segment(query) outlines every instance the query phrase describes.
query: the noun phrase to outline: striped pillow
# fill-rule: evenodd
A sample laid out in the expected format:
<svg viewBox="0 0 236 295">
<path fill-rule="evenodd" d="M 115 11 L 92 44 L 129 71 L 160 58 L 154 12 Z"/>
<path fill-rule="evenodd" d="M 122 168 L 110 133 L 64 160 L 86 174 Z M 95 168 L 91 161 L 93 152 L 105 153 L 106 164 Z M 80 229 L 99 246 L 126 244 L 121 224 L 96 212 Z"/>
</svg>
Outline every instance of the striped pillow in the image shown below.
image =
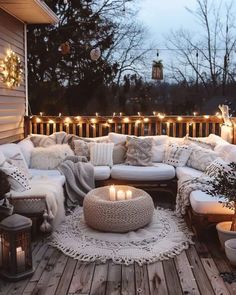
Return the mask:
<svg viewBox="0 0 236 295">
<path fill-rule="evenodd" d="M 98 143 L 92 142 L 94 143 L 89 143 L 90 153 L 90 162 L 95 166 L 110 166 L 110 168 L 113 164 L 113 153 L 114 143 Z"/>
</svg>

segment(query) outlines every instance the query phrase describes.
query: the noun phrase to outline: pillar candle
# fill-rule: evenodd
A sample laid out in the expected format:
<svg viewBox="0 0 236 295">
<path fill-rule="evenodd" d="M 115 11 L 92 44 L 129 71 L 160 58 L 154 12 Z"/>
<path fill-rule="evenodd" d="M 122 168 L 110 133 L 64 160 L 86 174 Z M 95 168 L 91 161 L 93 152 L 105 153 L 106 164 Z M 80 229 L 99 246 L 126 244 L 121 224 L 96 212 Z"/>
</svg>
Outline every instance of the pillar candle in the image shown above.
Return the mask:
<svg viewBox="0 0 236 295">
<path fill-rule="evenodd" d="M 22 249 L 22 247 L 18 247 L 16 250 L 17 262 L 17 266 L 18 270 L 23 271 L 24 271 L 25 267 L 25 253 Z"/>
<path fill-rule="evenodd" d="M 110 185 L 109 192 L 109 197 L 110 201 L 115 201 L 116 199 L 116 190 L 114 185 L 112 185 L 111 187 Z"/>
<path fill-rule="evenodd" d="M 126 193 L 126 198 L 127 200 L 132 199 L 132 191 L 131 190 L 127 190 Z"/>
<path fill-rule="evenodd" d="M 117 193 L 117 200 L 125 200 L 125 191 L 121 190 L 118 190 Z"/>
</svg>

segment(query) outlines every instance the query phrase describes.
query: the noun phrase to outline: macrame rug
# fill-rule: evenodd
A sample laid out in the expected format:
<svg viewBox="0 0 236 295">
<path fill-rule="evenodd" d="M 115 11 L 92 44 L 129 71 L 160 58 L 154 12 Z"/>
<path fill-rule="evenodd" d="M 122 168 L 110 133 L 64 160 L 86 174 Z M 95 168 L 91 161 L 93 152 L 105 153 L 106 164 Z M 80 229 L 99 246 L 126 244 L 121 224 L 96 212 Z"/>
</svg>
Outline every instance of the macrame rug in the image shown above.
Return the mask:
<svg viewBox="0 0 236 295">
<path fill-rule="evenodd" d="M 103 263 L 110 259 L 115 263 L 128 265 L 136 262 L 140 265 L 148 263 L 152 263 L 157 261 L 171 258 L 179 254 L 193 243 L 191 238 L 192 234 L 188 229 L 183 219 L 178 218 L 172 211 L 159 208 L 155 209 L 152 222 L 144 228 L 126 233 L 107 233 L 94 230 L 86 225 L 84 220 L 82 207 L 77 207 L 71 215 L 66 216 L 65 222 L 53 233 L 49 240 L 49 244 L 57 248 L 67 255 L 84 262 L 92 262 L 97 261 Z"/>
</svg>

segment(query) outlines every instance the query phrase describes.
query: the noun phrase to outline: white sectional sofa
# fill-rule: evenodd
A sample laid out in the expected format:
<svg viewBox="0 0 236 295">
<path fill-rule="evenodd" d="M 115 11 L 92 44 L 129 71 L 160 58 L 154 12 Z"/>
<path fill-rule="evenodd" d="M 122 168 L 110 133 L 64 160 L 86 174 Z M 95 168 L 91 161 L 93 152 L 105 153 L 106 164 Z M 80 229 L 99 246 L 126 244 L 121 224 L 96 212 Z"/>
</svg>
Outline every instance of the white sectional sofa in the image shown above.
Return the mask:
<svg viewBox="0 0 236 295">
<path fill-rule="evenodd" d="M 153 165 L 148 167 L 125 165 L 124 163 L 116 164 L 111 167 L 107 166 L 94 166 L 95 180 L 99 183 L 116 183 L 117 180 L 120 183 L 130 183 L 134 184 L 140 182 L 153 184 L 156 183 L 162 184 L 167 186 L 177 182 L 177 180 L 200 176 L 204 172 L 186 166 L 176 168 L 171 165 L 161 162 L 167 144 L 176 142 L 180 143 L 185 139 L 173 138 L 166 136 L 153 136 L 153 140 L 156 144 L 153 148 Z M 63 186 L 65 182 L 65 177 L 57 170 L 48 170 L 32 169 L 30 165 L 31 154 L 34 148 L 33 142 L 28 138 L 16 144 L 5 144 L 0 146 L 0 150 L 7 159 L 17 153 L 22 155 L 32 177 L 31 181 L 33 185 L 38 184 L 42 186 L 45 181 L 45 187 L 47 187 L 46 183 L 50 182 L 54 186 L 56 191 L 63 192 Z M 218 221 L 223 216 L 231 216 L 232 212 L 229 209 L 223 208 L 216 198 L 214 198 L 201 191 L 193 191 L 190 196 L 191 212 L 189 213 L 193 223 L 204 221 L 202 228 L 208 222 Z M 208 137 L 199 140 L 214 143 L 214 151 L 223 159 L 227 161 L 236 161 L 236 146 L 228 143 L 216 135 L 212 134 Z M 51 196 L 56 200 L 49 200 L 47 204 L 50 208 L 46 208 L 52 211 L 55 219 L 55 225 L 63 219 L 64 209 L 64 197 L 58 197 L 56 194 Z M 111 133 L 106 137 L 101 138 L 104 142 L 108 140 L 116 144 L 120 144 L 126 142 L 126 135 Z M 23 196 L 31 198 L 35 190 L 20 193 L 12 192 L 12 198 L 16 199 Z M 45 190 L 42 189 L 42 191 L 37 193 L 37 197 L 45 195 Z M 206 218 L 207 215 L 214 216 L 211 218 Z M 20 213 L 27 213 L 28 207 L 25 211 Z M 100 140 L 98 138 L 94 140 Z"/>
</svg>

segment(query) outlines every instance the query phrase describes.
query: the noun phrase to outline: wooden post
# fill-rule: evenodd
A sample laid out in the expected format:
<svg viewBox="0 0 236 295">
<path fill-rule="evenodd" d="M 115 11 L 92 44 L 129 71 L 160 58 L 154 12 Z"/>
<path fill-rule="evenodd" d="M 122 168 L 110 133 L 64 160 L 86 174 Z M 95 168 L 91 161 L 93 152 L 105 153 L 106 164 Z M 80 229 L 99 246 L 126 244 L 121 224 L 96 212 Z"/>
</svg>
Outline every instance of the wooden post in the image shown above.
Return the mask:
<svg viewBox="0 0 236 295">
<path fill-rule="evenodd" d="M 24 137 L 26 137 L 30 134 L 30 130 L 31 120 L 29 116 L 25 116 L 24 119 Z"/>
</svg>

